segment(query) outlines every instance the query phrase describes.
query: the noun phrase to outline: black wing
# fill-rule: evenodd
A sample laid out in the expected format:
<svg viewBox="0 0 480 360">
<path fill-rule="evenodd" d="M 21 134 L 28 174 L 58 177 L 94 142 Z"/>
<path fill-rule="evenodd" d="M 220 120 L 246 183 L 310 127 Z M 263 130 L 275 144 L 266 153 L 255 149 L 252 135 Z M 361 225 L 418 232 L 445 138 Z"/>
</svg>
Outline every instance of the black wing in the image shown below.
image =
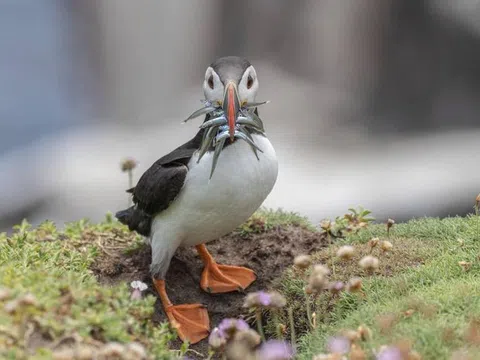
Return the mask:
<svg viewBox="0 0 480 360">
<path fill-rule="evenodd" d="M 166 209 L 177 196 L 183 186 L 188 170 L 187 166 L 193 154 L 200 146 L 204 131 L 203 129 L 198 132 L 194 138 L 189 141 L 158 160 L 143 174 L 135 187 L 129 191 L 133 194 L 133 202 L 142 210 L 150 215 L 154 215 Z"/>
<path fill-rule="evenodd" d="M 143 174 L 135 187 L 126 191 L 133 195 L 133 201 L 135 205 L 127 209 L 117 212 L 116 217 L 123 223 L 129 226 L 130 230 L 134 230 L 145 236 L 149 236 L 153 216 L 168 208 L 170 204 L 174 201 L 182 188 L 188 171 L 188 164 L 193 154 L 200 147 L 204 131 L 202 128 L 194 138 L 189 141 L 158 160 Z"/>
</svg>

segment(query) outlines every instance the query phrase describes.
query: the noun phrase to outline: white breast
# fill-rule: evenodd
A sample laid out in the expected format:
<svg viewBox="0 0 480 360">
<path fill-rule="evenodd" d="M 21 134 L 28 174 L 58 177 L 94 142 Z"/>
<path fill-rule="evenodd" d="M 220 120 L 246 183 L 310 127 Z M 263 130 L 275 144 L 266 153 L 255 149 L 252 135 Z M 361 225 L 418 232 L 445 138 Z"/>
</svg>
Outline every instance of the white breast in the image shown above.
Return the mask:
<svg viewBox="0 0 480 360">
<path fill-rule="evenodd" d="M 197 164 L 198 154 L 194 154 L 189 164 L 189 169 L 184 186 L 174 202 L 154 219 L 152 230 L 158 240 L 169 243 L 173 242 L 183 246 L 190 246 L 211 241 L 230 232 L 249 218 L 261 205 L 274 186 L 277 177 L 278 167 L 275 151 L 267 138 L 257 135 L 253 135 L 254 141 L 264 153 L 258 152 L 258 161 L 249 145 L 244 140 L 238 140 L 233 144 L 223 149 L 219 157 L 216 169 L 211 179 L 209 180 L 212 162 L 213 152 L 206 153 Z"/>
</svg>

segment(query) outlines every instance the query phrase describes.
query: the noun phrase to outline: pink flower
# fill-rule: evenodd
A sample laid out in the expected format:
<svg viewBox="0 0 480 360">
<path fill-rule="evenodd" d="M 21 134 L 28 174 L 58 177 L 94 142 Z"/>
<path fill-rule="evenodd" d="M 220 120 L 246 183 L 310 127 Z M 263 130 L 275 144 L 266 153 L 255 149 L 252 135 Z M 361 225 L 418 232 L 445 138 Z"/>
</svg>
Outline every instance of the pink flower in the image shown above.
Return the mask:
<svg viewBox="0 0 480 360">
<path fill-rule="evenodd" d="M 269 340 L 261 345 L 258 351 L 259 359 L 266 360 L 288 360 L 293 358 L 294 352 L 291 346 L 287 343 L 283 341 L 275 340 Z"/>
</svg>

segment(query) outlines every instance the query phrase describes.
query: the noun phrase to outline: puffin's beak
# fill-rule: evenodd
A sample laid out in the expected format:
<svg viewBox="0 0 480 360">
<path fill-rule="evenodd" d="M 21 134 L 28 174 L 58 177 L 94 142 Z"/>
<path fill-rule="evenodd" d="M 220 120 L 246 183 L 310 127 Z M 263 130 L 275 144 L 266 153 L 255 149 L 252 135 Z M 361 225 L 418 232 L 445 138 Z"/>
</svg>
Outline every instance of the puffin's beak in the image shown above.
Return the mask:
<svg viewBox="0 0 480 360">
<path fill-rule="evenodd" d="M 227 118 L 229 128 L 230 140 L 233 142 L 234 139 L 235 127 L 239 112 L 240 107 L 237 89 L 235 83 L 229 82 L 226 86 L 224 97 L 223 106 L 223 110 Z"/>
</svg>

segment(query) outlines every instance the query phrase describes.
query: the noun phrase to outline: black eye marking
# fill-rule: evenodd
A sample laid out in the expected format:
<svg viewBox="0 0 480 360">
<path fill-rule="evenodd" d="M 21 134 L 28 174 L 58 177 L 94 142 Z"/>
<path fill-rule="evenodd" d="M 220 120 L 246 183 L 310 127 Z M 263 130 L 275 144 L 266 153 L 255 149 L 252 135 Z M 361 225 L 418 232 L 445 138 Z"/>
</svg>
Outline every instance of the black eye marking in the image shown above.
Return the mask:
<svg viewBox="0 0 480 360">
<path fill-rule="evenodd" d="M 251 75 L 248 76 L 247 85 L 247 89 L 250 89 L 253 85 L 254 80 L 253 79 L 251 76 Z"/>
<path fill-rule="evenodd" d="M 210 75 L 209 80 L 208 78 L 208 83 L 209 87 L 213 90 L 214 88 L 214 84 L 213 75 Z"/>
</svg>

